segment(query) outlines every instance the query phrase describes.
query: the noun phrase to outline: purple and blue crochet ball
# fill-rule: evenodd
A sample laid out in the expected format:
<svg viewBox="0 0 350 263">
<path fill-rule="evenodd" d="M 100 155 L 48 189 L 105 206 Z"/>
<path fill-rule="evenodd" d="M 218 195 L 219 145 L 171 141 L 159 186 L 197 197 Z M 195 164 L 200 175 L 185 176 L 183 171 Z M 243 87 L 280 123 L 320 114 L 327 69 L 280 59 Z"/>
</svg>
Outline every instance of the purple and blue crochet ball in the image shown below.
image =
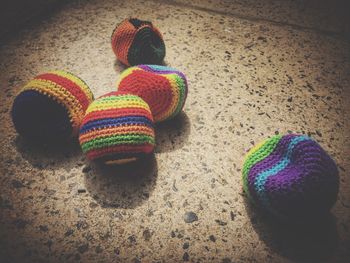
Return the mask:
<svg viewBox="0 0 350 263">
<path fill-rule="evenodd" d="M 281 218 L 297 219 L 312 218 L 327 213 L 336 201 L 339 188 L 339 176 L 337 167 L 335 163 L 332 159 L 319 144 L 309 137 L 301 135 L 290 134 L 284 136 L 278 135 L 268 139 L 257 145 L 248 152 L 243 167 L 243 187 L 249 199 L 259 207 L 268 212 Z"/>
</svg>

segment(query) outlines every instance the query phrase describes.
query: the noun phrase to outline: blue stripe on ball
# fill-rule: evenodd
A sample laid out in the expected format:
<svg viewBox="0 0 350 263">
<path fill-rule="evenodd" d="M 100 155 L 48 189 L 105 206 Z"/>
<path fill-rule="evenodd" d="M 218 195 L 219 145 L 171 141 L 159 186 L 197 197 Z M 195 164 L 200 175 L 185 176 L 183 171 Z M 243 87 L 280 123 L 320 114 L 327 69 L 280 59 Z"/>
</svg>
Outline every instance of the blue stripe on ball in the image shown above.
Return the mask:
<svg viewBox="0 0 350 263">
<path fill-rule="evenodd" d="M 153 128 L 153 124 L 152 123 L 148 118 L 141 116 L 126 116 L 128 117 L 109 118 L 92 121 L 87 123 L 81 128 L 80 133 L 84 133 L 94 129 L 94 128 L 98 127 L 99 129 L 109 127 L 113 127 L 125 125 L 128 123 L 135 125 L 141 124 Z"/>
</svg>

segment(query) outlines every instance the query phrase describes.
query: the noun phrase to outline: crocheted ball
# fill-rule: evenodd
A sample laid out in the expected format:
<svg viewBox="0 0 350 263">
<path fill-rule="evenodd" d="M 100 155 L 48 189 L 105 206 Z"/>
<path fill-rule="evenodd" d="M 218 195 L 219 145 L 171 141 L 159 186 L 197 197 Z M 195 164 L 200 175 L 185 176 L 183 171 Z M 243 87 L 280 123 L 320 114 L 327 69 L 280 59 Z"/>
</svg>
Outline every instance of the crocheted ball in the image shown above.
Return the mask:
<svg viewBox="0 0 350 263">
<path fill-rule="evenodd" d="M 149 21 L 144 21 L 134 18 L 127 19 L 117 26 L 113 32 L 111 39 L 113 51 L 119 60 L 126 65 L 151 64 L 161 64 L 165 56 L 165 45 L 160 31 Z"/>
<path fill-rule="evenodd" d="M 22 89 L 13 102 L 11 114 L 14 125 L 18 133 L 24 137 L 31 139 L 43 141 L 64 140 L 77 135 L 79 130 L 80 125 L 85 112 L 88 106 L 93 100 L 93 95 L 86 83 L 76 76 L 68 72 L 62 71 L 53 71 L 36 76 L 26 84 Z"/>
<path fill-rule="evenodd" d="M 266 140 L 252 148 L 247 155 L 243 167 L 243 187 L 249 198 L 257 205 L 265 210 L 283 218 L 311 218 L 329 211 L 336 200 L 339 187 L 339 178 L 337 166 L 330 156 L 313 140 L 306 136 L 292 134 L 283 136 L 278 135 Z"/>
<path fill-rule="evenodd" d="M 95 100 L 88 108 L 82 123 L 80 131 L 79 140 L 83 151 L 90 160 L 97 160 L 109 163 L 121 163 L 134 160 L 153 152 L 155 141 L 153 122 L 153 118 L 147 103 L 139 97 L 135 95 L 122 92 L 111 92 Z"/>
<path fill-rule="evenodd" d="M 122 72 L 117 84 L 118 90 L 138 95 L 148 103 L 152 112 L 155 122 L 158 122 L 170 119 L 174 117 L 181 112 L 186 100 L 188 88 L 187 87 L 187 81 L 185 75 L 181 72 L 170 67 L 151 65 L 140 65 L 138 66 L 129 68 Z"/>
</svg>

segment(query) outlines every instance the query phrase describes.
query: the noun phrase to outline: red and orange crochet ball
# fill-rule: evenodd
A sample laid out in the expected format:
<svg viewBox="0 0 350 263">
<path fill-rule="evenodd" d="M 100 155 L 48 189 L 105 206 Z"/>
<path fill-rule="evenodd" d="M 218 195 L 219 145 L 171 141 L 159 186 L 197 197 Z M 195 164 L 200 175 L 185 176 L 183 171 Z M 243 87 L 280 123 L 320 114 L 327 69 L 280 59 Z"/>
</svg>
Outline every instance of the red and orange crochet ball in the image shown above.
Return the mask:
<svg viewBox="0 0 350 263">
<path fill-rule="evenodd" d="M 16 129 L 19 134 L 26 138 L 35 140 L 51 142 L 59 140 L 65 140 L 78 135 L 80 125 L 85 112 L 89 105 L 93 100 L 93 95 L 86 83 L 76 76 L 66 71 L 53 71 L 36 76 L 25 85 L 16 97 L 13 103 L 11 113 L 13 122 Z"/>
<path fill-rule="evenodd" d="M 138 95 L 148 103 L 156 123 L 157 122 L 168 120 L 179 114 L 184 106 L 186 100 L 188 89 L 186 77 L 183 73 L 175 69 L 166 66 L 150 65 L 139 65 L 127 69 L 123 71 L 117 83 L 118 90 L 120 91 L 127 92 Z"/>
<path fill-rule="evenodd" d="M 155 141 L 153 118 L 147 103 L 136 95 L 124 92 L 111 92 L 97 99 L 91 103 L 87 110 L 80 129 L 79 141 L 83 151 L 90 160 L 102 161 L 107 164 L 120 164 L 136 160 L 153 152 Z"/>
<path fill-rule="evenodd" d="M 113 32 L 111 37 L 112 49 L 119 60 L 126 65 L 131 66 L 141 64 L 161 64 L 165 56 L 165 45 L 161 33 L 152 23 L 152 22 L 140 20 L 136 18 L 131 18 L 125 20 L 118 25 Z"/>
</svg>

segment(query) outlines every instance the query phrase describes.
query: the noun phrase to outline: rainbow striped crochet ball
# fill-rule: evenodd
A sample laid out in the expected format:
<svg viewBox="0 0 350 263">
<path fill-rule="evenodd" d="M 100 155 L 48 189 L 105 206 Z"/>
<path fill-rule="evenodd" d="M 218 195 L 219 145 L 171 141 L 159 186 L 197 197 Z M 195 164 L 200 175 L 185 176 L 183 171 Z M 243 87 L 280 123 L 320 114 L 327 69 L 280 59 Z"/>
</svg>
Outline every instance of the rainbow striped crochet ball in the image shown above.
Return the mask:
<svg viewBox="0 0 350 263">
<path fill-rule="evenodd" d="M 24 137 L 36 140 L 52 142 L 58 140 L 65 140 L 73 136 L 78 135 L 80 125 L 83 117 L 88 106 L 93 100 L 93 95 L 86 83 L 76 76 L 68 72 L 62 71 L 53 71 L 36 76 L 26 84 L 22 89 L 13 102 L 11 114 L 14 125 L 18 133 Z"/>
<path fill-rule="evenodd" d="M 278 135 L 264 141 L 250 150 L 245 159 L 243 167 L 243 187 L 249 198 L 257 205 L 267 211 L 282 218 L 298 219 L 305 218 L 311 218 L 328 212 L 336 200 L 339 188 L 339 177 L 337 167 L 335 163 L 329 155 L 323 150 L 319 144 L 307 136 L 290 134 L 283 136 Z"/>
<path fill-rule="evenodd" d="M 90 160 L 98 160 L 108 163 L 122 163 L 134 160 L 153 152 L 155 141 L 153 119 L 148 104 L 138 96 L 122 92 L 111 92 L 95 100 L 88 108 L 84 117 L 80 131 L 79 140 L 83 151 Z"/>
<path fill-rule="evenodd" d="M 181 112 L 186 100 L 188 88 L 187 87 L 187 81 L 185 75 L 181 72 L 170 67 L 153 65 L 140 65 L 138 66 L 129 68 L 123 71 L 117 84 L 118 90 L 138 95 L 148 103 L 152 112 L 155 122 L 158 122 L 170 119 L 174 117 Z"/>
<path fill-rule="evenodd" d="M 165 56 L 165 45 L 160 31 L 149 21 L 143 21 L 136 18 L 131 18 L 125 20 L 116 27 L 112 34 L 111 40 L 112 44 L 112 49 L 119 60 L 126 65 L 151 64 L 161 64 Z"/>
</svg>

